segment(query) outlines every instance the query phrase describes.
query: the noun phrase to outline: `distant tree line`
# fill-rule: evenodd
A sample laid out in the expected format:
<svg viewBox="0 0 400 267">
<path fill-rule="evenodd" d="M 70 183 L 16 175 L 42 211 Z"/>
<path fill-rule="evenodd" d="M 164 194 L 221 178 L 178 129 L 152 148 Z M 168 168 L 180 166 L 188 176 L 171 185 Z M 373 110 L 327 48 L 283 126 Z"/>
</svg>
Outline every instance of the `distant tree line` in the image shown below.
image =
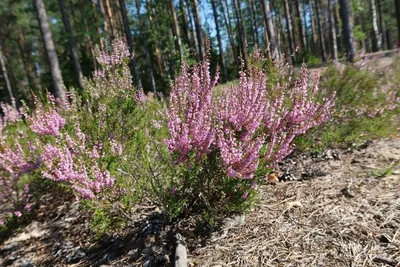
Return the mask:
<svg viewBox="0 0 400 267">
<path fill-rule="evenodd" d="M 170 82 L 179 70 L 182 59 L 191 64 L 206 57 L 206 39 L 211 41 L 211 64 L 214 69 L 218 64 L 221 70 L 221 80 L 226 81 L 236 78 L 233 74 L 240 66 L 239 56 L 247 64 L 246 51 L 256 45 L 264 50 L 268 57 L 277 59 L 284 57 L 295 65 L 303 62 L 314 64 L 340 59 L 353 61 L 357 50 L 371 52 L 399 47 L 400 25 L 400 0 L 124 0 L 1 0 L 0 7 L 0 99 L 8 102 L 14 97 L 18 106 L 21 100 L 31 101 L 31 92 L 38 93 L 48 89 L 57 97 L 63 97 L 63 91 L 72 86 L 84 91 L 84 77 L 89 78 L 95 67 L 96 47 L 103 48 L 109 46 L 112 40 L 118 37 L 125 38 L 133 57 L 129 63 L 135 86 L 147 92 L 168 94 Z"/>
</svg>

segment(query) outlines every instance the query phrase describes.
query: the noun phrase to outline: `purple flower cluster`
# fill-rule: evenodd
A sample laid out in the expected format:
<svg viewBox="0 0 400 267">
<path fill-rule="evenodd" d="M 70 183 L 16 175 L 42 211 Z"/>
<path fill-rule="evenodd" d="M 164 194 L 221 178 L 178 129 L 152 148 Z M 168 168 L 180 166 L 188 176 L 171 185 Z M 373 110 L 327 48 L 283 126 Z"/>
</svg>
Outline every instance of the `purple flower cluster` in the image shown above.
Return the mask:
<svg viewBox="0 0 400 267">
<path fill-rule="evenodd" d="M 112 51 L 110 52 L 105 50 L 103 51 L 99 51 L 99 54 L 97 58 L 98 63 L 104 65 L 121 65 L 125 59 L 130 57 L 130 54 L 129 49 L 125 42 L 121 38 L 117 38 L 113 41 L 112 46 Z"/>
<path fill-rule="evenodd" d="M 112 51 L 108 50 L 98 51 L 97 61 L 101 67 L 95 70 L 93 74 L 93 83 L 87 89 L 96 97 L 105 94 L 109 95 L 114 94 L 120 95 L 127 91 L 133 90 L 131 73 L 127 64 L 130 54 L 129 50 L 125 42 L 120 38 L 116 38 L 112 44 Z"/>
<path fill-rule="evenodd" d="M 71 185 L 81 198 L 86 199 L 93 199 L 103 190 L 113 185 L 114 179 L 107 170 L 101 171 L 98 160 L 103 157 L 99 151 L 99 147 L 95 146 L 90 149 L 85 144 L 85 135 L 80 131 L 79 124 L 75 123 L 75 134 L 78 139 L 73 139 L 69 134 L 65 134 L 65 144 L 60 140 L 54 144 L 45 144 L 41 155 L 41 159 L 43 163 L 42 175 L 46 178 L 59 182 L 65 182 Z"/>
<path fill-rule="evenodd" d="M 34 112 L 33 117 L 29 117 L 28 119 L 30 123 L 30 129 L 34 132 L 40 135 L 46 135 L 59 136 L 66 122 L 64 118 L 61 117 L 53 106 L 50 111 L 46 111 L 43 107 L 37 106 Z"/>
<path fill-rule="evenodd" d="M 215 109 L 212 100 L 212 91 L 216 84 L 219 76 L 218 71 L 213 79 L 211 78 L 209 60 L 205 59 L 202 64 L 195 65 L 190 74 L 187 65 L 182 64 L 182 73 L 176 79 L 172 85 L 170 97 L 170 107 L 168 115 L 168 125 L 171 136 L 171 138 L 165 141 L 170 150 L 179 153 L 179 162 L 186 161 L 189 155 L 189 152 L 193 152 L 196 158 L 199 159 L 208 152 L 211 145 L 214 141 L 216 137 L 216 128 L 213 122 L 213 117 Z"/>
<path fill-rule="evenodd" d="M 193 153 L 199 158 L 208 152 L 215 151 L 219 154 L 227 174 L 231 177 L 248 179 L 252 178 L 261 158 L 269 167 L 273 167 L 291 153 L 293 146 L 292 142 L 297 135 L 305 133 L 309 129 L 326 121 L 331 115 L 333 106 L 334 94 L 320 104 L 315 100 L 318 92 L 318 75 L 314 80 L 314 88 L 309 88 L 308 73 L 304 65 L 298 79 L 293 86 L 279 84 L 272 88 L 267 87 L 267 77 L 264 71 L 256 67 L 264 59 L 257 48 L 252 57 L 255 64 L 249 67 L 247 71 L 241 70 L 239 83 L 220 95 L 213 101 L 213 88 L 216 83 L 216 78 L 211 82 L 208 59 L 195 67 L 190 74 L 184 64 L 183 71 L 173 84 L 170 97 L 169 124 L 170 138 L 167 142 L 169 150 L 179 154 L 179 162 L 189 161 L 188 154 Z M 266 146 L 265 153 L 260 152 L 264 144 Z"/>
</svg>

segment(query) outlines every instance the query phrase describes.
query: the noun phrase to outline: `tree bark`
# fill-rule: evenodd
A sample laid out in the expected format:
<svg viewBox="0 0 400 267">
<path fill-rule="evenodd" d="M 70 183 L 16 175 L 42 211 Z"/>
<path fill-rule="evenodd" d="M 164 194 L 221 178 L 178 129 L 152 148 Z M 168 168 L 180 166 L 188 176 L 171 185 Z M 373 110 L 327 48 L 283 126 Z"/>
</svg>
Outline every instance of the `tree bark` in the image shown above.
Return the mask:
<svg viewBox="0 0 400 267">
<path fill-rule="evenodd" d="M 124 29 L 131 57 L 130 65 L 132 76 L 135 77 L 137 86 L 139 90 L 142 90 L 142 83 L 140 77 L 139 71 L 137 67 L 136 60 L 134 54 L 134 47 L 130 28 L 126 10 L 125 1 L 126 0 L 119 0 L 120 4 L 121 12 L 122 20 L 123 18 Z"/>
<path fill-rule="evenodd" d="M 12 104 L 14 99 L 16 101 L 15 97 L 13 93 L 13 88 L 12 88 L 10 80 L 8 76 L 8 72 L 6 64 L 6 60 L 4 55 L 2 51 L 3 50 L 1 44 L 0 45 L 0 63 L 3 76 L 5 81 L 8 94 L 10 99 L 10 103 Z"/>
<path fill-rule="evenodd" d="M 331 54 L 332 52 L 332 59 L 335 61 L 333 62 L 337 62 L 338 58 L 337 42 L 336 35 L 336 29 L 334 15 L 334 1 L 330 0 L 328 0 L 329 16 L 330 25 L 331 33 L 331 37 L 332 49 Z"/>
<path fill-rule="evenodd" d="M 81 66 L 79 61 L 78 50 L 77 50 L 75 38 L 73 33 L 72 30 L 69 17 L 64 0 L 58 0 L 59 6 L 61 12 L 63 24 L 64 24 L 64 28 L 68 36 L 69 40 L 69 44 L 71 52 L 72 59 L 75 71 L 75 73 L 78 85 L 81 91 L 83 92 L 84 88 L 84 84 L 82 71 Z"/>
<path fill-rule="evenodd" d="M 379 29 L 381 33 L 382 43 L 382 48 L 383 50 L 387 49 L 387 40 L 386 29 L 383 15 L 382 10 L 382 0 L 377 0 L 377 5 L 379 17 Z"/>
<path fill-rule="evenodd" d="M 382 49 L 382 37 L 379 31 L 377 19 L 377 15 L 376 6 L 375 0 L 370 0 L 371 6 L 372 19 L 374 38 L 374 47 L 377 51 Z"/>
<path fill-rule="evenodd" d="M 171 14 L 172 25 L 172 29 L 174 36 L 176 47 L 179 53 L 180 59 L 182 62 L 184 59 L 184 57 L 182 45 L 181 41 L 180 34 L 179 26 L 173 0 L 169 0 L 168 2 L 168 6 L 170 10 Z"/>
<path fill-rule="evenodd" d="M 315 4 L 317 22 L 319 37 L 320 42 L 319 45 L 320 45 L 322 61 L 325 62 L 326 60 L 326 51 L 324 34 L 321 16 L 320 11 L 319 0 L 315 0 Z"/>
<path fill-rule="evenodd" d="M 152 62 L 151 60 L 146 36 L 144 36 L 143 41 L 143 48 L 145 53 L 146 61 L 148 68 L 151 83 L 152 91 L 155 97 L 157 96 L 157 92 L 155 80 L 154 75 Z M 144 31 L 144 26 L 140 11 L 141 6 L 140 5 L 140 0 L 136 0 L 135 3 L 136 3 L 136 7 L 139 24 L 139 30 L 142 34 L 146 31 Z"/>
<path fill-rule="evenodd" d="M 228 4 L 227 0 L 224 0 L 227 16 L 226 18 L 225 13 L 223 10 L 223 14 L 225 25 L 227 29 L 229 39 L 235 64 L 239 67 L 239 63 L 234 40 L 233 36 L 233 32 L 231 22 L 231 18 Z M 224 6 L 222 4 L 221 0 L 220 1 L 220 3 L 223 9 Z"/>
<path fill-rule="evenodd" d="M 111 24 L 109 20 L 108 14 L 107 14 L 105 6 L 103 0 L 98 0 L 99 5 L 100 9 L 100 13 L 102 14 L 103 18 L 104 30 L 106 34 L 107 38 L 106 39 L 108 44 L 110 44 L 111 37 L 112 35 L 112 31 Z"/>
<path fill-rule="evenodd" d="M 159 47 L 159 43 L 158 40 L 155 40 L 155 45 L 154 43 L 155 49 L 157 62 L 157 66 L 160 76 L 163 76 L 164 74 L 163 67 L 163 63 L 162 58 Z M 152 7 L 151 8 L 149 4 L 146 0 L 146 6 L 148 17 L 150 28 L 153 29 L 153 19 L 154 11 Z"/>
<path fill-rule="evenodd" d="M 336 28 L 337 44 L 338 48 L 338 52 L 343 52 L 343 41 L 342 34 L 340 26 L 340 18 L 339 9 L 340 9 L 338 5 L 338 0 L 334 0 L 334 13 Z"/>
<path fill-rule="evenodd" d="M 394 0 L 395 2 L 396 16 L 397 20 L 398 36 L 398 47 L 400 47 L 400 0 Z"/>
<path fill-rule="evenodd" d="M 234 8 L 237 24 L 239 31 L 239 35 L 240 45 L 242 57 L 244 61 L 245 67 L 247 70 L 247 58 L 246 39 L 244 30 L 242 14 L 240 4 L 238 0 L 233 0 Z"/>
<path fill-rule="evenodd" d="M 220 56 L 221 66 L 223 72 L 223 76 L 225 81 L 227 80 L 227 71 L 225 65 L 225 60 L 223 50 L 222 40 L 220 32 L 218 14 L 216 5 L 215 0 L 211 0 L 212 7 L 213 11 L 214 19 L 216 28 L 218 44 Z"/>
<path fill-rule="evenodd" d="M 270 10 L 270 5 L 269 0 L 261 0 L 262 9 L 265 23 L 265 28 L 266 34 L 268 37 L 270 44 L 271 57 L 278 59 L 279 57 L 278 47 L 276 37 L 272 16 Z"/>
<path fill-rule="evenodd" d="M 190 32 L 191 36 L 191 41 L 192 39 L 191 45 L 195 50 L 195 55 L 198 61 L 202 60 L 201 59 L 199 49 L 197 44 L 196 46 L 196 42 L 197 40 L 195 30 L 195 26 L 193 26 L 193 11 L 192 11 L 193 9 L 189 0 L 185 0 L 186 5 L 188 13 L 189 25 Z"/>
<path fill-rule="evenodd" d="M 114 20 L 111 6 L 109 2 L 109 0 L 105 0 L 105 9 L 109 23 L 109 25 L 111 32 L 111 38 L 114 39 L 115 37 L 115 24 Z"/>
<path fill-rule="evenodd" d="M 302 12 L 300 0 L 296 0 L 295 3 L 296 10 L 298 21 L 298 26 L 299 36 L 301 47 L 301 49 L 305 51 L 307 49 L 306 44 L 305 36 L 303 26 L 303 17 L 302 19 L 303 14 Z"/>
<path fill-rule="evenodd" d="M 93 15 L 93 20 L 95 27 L 96 25 L 96 30 L 98 35 L 100 48 L 101 49 L 103 50 L 104 49 L 104 45 L 103 40 L 101 36 L 102 35 L 102 31 L 100 27 L 98 26 L 98 22 L 97 9 L 96 5 L 94 1 L 95 0 L 91 0 L 91 3 Z"/>
<path fill-rule="evenodd" d="M 258 38 L 259 40 L 258 33 L 258 26 L 256 16 L 256 12 L 255 12 L 253 0 L 248 0 L 248 8 L 250 16 L 251 23 L 251 27 L 253 35 L 254 45 L 260 46 L 259 45 L 259 43 Z"/>
<path fill-rule="evenodd" d="M 314 0 L 310 0 L 309 3 L 310 12 L 310 16 L 312 31 L 312 37 L 313 43 L 312 41 L 314 53 L 314 55 L 315 53 L 318 57 L 320 53 L 319 54 L 318 40 L 318 36 L 315 24 L 315 12 L 313 11 L 314 5 Z"/>
<path fill-rule="evenodd" d="M 57 55 L 55 46 L 54 45 L 46 12 L 45 7 L 42 0 L 33 0 L 34 7 L 36 8 L 39 25 L 41 34 L 43 39 L 48 61 L 53 83 L 55 97 L 59 99 L 63 103 L 66 101 L 65 96 L 60 68 Z"/>
<path fill-rule="evenodd" d="M 346 50 L 347 56 L 347 60 L 350 62 L 354 62 L 354 58 L 356 53 L 354 41 L 353 29 L 353 25 L 351 8 L 349 2 L 349 0 L 339 0 L 340 6 L 340 10 L 343 27 L 343 34 Z"/>
<path fill-rule="evenodd" d="M 190 45 L 191 39 L 190 41 L 189 28 L 188 30 L 189 25 L 188 16 L 187 18 L 185 2 L 184 0 L 180 0 L 180 7 L 184 24 L 183 23 L 183 28 L 185 41 L 187 45 Z"/>
<path fill-rule="evenodd" d="M 295 65 L 295 60 L 294 55 L 295 51 L 292 26 L 290 15 L 290 12 L 289 7 L 288 0 L 284 0 L 284 3 L 285 15 L 288 37 L 290 54 L 291 60 L 293 65 Z"/>
<path fill-rule="evenodd" d="M 31 49 L 30 44 L 26 44 L 25 40 L 24 35 L 20 30 L 18 33 L 18 45 L 20 52 L 23 64 L 24 69 L 27 75 L 29 84 L 34 93 L 37 94 L 41 91 L 41 86 L 34 69 L 31 63 L 35 63 L 31 57 Z"/>
<path fill-rule="evenodd" d="M 265 18 L 265 12 L 264 8 L 262 8 L 263 18 L 262 23 L 263 21 L 264 35 L 264 41 L 266 49 L 267 56 L 271 59 L 273 53 L 271 53 L 272 48 L 271 47 L 271 43 L 268 34 L 268 27 L 267 22 Z"/>
<path fill-rule="evenodd" d="M 203 41 L 202 34 L 202 30 L 201 26 L 200 17 L 198 10 L 198 4 L 197 0 L 192 0 L 193 7 L 192 5 L 193 10 L 195 26 L 197 38 L 198 48 L 200 59 L 203 60 L 204 56 Z"/>
</svg>

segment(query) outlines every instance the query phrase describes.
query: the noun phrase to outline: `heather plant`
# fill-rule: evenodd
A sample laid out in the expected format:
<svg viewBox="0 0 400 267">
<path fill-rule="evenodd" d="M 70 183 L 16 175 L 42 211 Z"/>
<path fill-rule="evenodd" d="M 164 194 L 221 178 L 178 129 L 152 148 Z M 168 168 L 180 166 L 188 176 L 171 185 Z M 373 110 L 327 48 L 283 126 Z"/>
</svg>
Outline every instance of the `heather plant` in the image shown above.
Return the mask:
<svg viewBox="0 0 400 267">
<path fill-rule="evenodd" d="M 175 158 L 175 163 L 182 166 L 181 174 L 173 182 L 170 189 L 170 206 L 181 211 L 174 210 L 175 214 L 193 211 L 217 212 L 222 211 L 242 211 L 251 206 L 259 184 L 272 169 L 292 151 L 294 138 L 313 127 L 321 124 L 328 119 L 332 111 L 334 93 L 321 102 L 316 101 L 319 93 L 318 78 L 314 79 L 311 87 L 305 65 L 293 85 L 288 78 L 268 79 L 265 60 L 259 50 L 255 49 L 248 68 L 242 67 L 238 84 L 234 84 L 230 89 L 220 89 L 215 95 L 213 90 L 218 78 L 218 70 L 215 77 L 211 77 L 208 58 L 194 67 L 190 72 L 184 63 L 181 73 L 172 85 L 168 115 L 168 126 L 171 137 L 165 141 Z M 282 68 L 281 73 L 288 73 L 286 68 Z"/>
<path fill-rule="evenodd" d="M 64 191 L 70 191 L 91 211 L 97 209 L 106 211 L 100 214 L 107 214 L 113 201 L 120 201 L 131 202 L 136 197 L 136 193 L 131 183 L 124 179 L 125 173 L 132 174 L 133 168 L 126 167 L 127 155 L 131 152 L 129 148 L 136 134 L 135 124 L 137 120 L 137 108 L 136 91 L 132 85 L 129 69 L 127 65 L 129 52 L 126 45 L 118 38 L 108 50 L 98 52 L 99 68 L 95 71 L 92 81 L 86 81 L 86 93 L 81 97 L 74 89 L 67 93 L 66 102 L 60 103 L 49 94 L 42 97 L 33 96 L 35 101 L 33 110 L 26 107 L 20 110 L 2 103 L 3 115 L 1 121 L 1 134 L 0 169 L 4 186 L 0 189 L 4 202 L 8 205 L 7 211 L 10 216 L 22 216 L 25 210 L 20 206 L 25 203 L 30 208 L 28 186 L 22 183 L 35 183 L 33 178 L 46 180 L 61 185 Z M 5 218 L 0 218 L 4 224 Z M 22 198 L 18 195 L 27 196 Z M 24 178 L 29 175 L 29 179 Z"/>
<path fill-rule="evenodd" d="M 356 64 L 342 66 L 334 65 L 330 66 L 322 73 L 321 82 L 321 86 L 329 92 L 330 88 L 335 88 L 337 94 L 335 106 L 336 110 L 331 121 L 322 127 L 317 127 L 307 135 L 301 138 L 296 141 L 300 147 L 315 150 L 320 150 L 329 147 L 351 144 L 360 144 L 364 141 L 372 138 L 388 136 L 399 130 L 398 118 L 400 110 L 400 92 L 398 88 L 398 83 L 400 80 L 400 70 L 398 63 L 399 58 L 394 58 L 394 62 L 389 66 L 382 68 L 376 65 L 370 60 L 359 60 Z"/>
</svg>

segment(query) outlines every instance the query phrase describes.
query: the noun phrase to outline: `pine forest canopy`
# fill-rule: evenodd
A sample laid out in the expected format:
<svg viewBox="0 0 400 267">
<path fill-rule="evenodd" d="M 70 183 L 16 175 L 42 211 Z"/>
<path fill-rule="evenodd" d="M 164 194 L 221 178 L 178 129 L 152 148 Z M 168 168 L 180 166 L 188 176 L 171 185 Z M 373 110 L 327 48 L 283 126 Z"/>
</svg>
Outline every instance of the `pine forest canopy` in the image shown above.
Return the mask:
<svg viewBox="0 0 400 267">
<path fill-rule="evenodd" d="M 73 86 L 84 91 L 84 79 L 89 78 L 95 66 L 97 49 L 109 46 L 112 40 L 119 36 L 125 37 L 132 56 L 130 66 L 134 85 L 148 92 L 168 94 L 170 82 L 179 71 L 181 59 L 191 64 L 205 57 L 207 39 L 211 44 L 211 68 L 215 69 L 217 65 L 221 68 L 221 82 L 236 79 L 235 74 L 240 65 L 239 56 L 243 54 L 246 65 L 246 50 L 258 46 L 270 57 L 277 58 L 285 57 L 294 64 L 318 64 L 334 60 L 353 60 L 358 50 L 369 52 L 399 48 L 400 22 L 400 0 L 124 0 L 1 0 L 0 8 L 0 100 L 8 102 L 14 97 L 18 106 L 21 100 L 31 103 L 31 94 L 48 90 L 58 97 L 62 97 L 64 91 Z"/>
</svg>

